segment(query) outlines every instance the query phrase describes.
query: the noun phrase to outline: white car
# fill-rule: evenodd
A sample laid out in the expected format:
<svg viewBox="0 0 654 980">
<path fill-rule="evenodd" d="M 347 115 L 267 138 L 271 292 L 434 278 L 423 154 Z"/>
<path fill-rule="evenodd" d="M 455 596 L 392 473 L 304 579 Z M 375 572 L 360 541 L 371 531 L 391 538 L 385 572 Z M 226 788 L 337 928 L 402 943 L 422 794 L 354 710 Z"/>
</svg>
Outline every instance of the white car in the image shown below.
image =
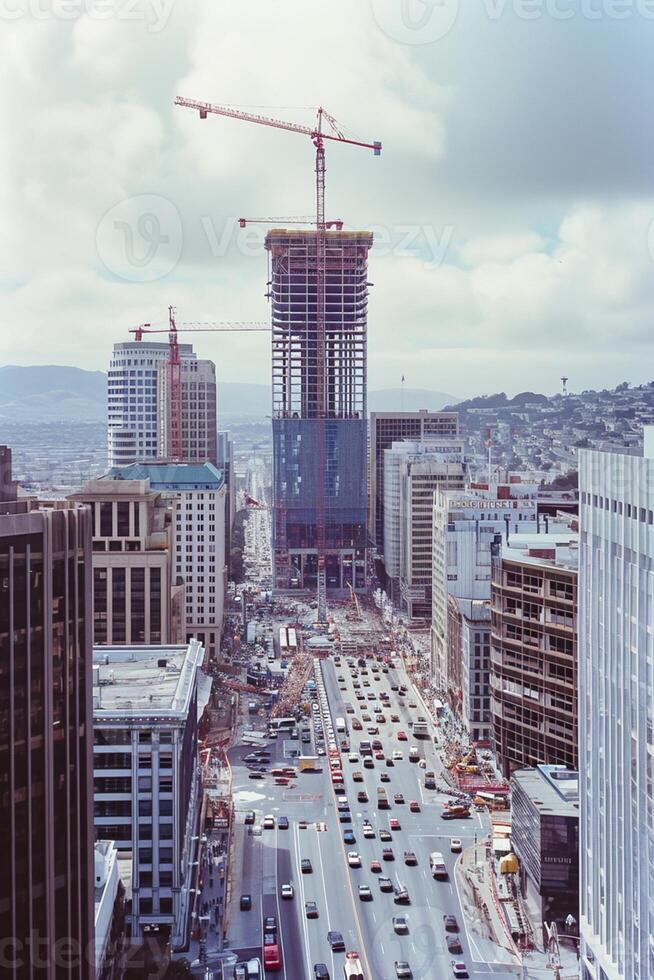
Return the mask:
<svg viewBox="0 0 654 980">
<path fill-rule="evenodd" d="M 408 917 L 403 914 L 392 916 L 392 920 L 394 931 L 399 934 L 403 934 L 408 933 Z"/>
<path fill-rule="evenodd" d="M 359 853 L 355 851 L 350 851 L 347 855 L 348 865 L 352 868 L 361 868 L 361 858 Z"/>
<path fill-rule="evenodd" d="M 290 883 L 286 883 L 281 885 L 281 898 L 285 900 L 292 900 L 294 897 L 294 886 Z"/>
<path fill-rule="evenodd" d="M 392 757 L 394 761 L 402 761 L 403 759 L 403 754 L 402 752 L 398 750 L 394 750 L 393 753 Z"/>
<path fill-rule="evenodd" d="M 360 760 L 359 759 L 358 755 L 355 753 L 350 753 L 348 758 L 350 763 L 356 763 Z"/>
<path fill-rule="evenodd" d="M 421 759 L 420 759 L 418 764 L 420 769 L 426 769 L 427 764 L 426 760 L 423 758 Z"/>
<path fill-rule="evenodd" d="M 263 822 L 263 829 L 275 829 L 275 817 L 272 815 L 265 815 Z"/>
</svg>

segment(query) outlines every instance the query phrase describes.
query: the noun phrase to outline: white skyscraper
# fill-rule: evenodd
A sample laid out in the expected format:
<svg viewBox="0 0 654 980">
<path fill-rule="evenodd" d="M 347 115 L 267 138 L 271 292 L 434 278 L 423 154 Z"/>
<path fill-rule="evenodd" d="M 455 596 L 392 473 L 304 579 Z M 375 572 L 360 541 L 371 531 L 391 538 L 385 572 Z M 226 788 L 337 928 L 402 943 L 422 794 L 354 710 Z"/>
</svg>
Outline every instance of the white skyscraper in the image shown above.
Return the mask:
<svg viewBox="0 0 654 980">
<path fill-rule="evenodd" d="M 129 341 L 115 344 L 109 366 L 107 396 L 108 448 L 108 463 L 109 467 L 128 465 L 134 462 L 155 459 L 158 455 L 158 367 L 166 363 L 169 353 L 169 343 L 157 343 Z M 181 358 L 195 358 L 191 344 L 180 344 L 179 349 Z"/>
<path fill-rule="evenodd" d="M 580 465 L 579 668 L 580 799 L 580 892 L 582 975 L 587 980 L 643 980 L 654 977 L 654 458 L 643 458 L 584 450 L 579 455 Z"/>
</svg>

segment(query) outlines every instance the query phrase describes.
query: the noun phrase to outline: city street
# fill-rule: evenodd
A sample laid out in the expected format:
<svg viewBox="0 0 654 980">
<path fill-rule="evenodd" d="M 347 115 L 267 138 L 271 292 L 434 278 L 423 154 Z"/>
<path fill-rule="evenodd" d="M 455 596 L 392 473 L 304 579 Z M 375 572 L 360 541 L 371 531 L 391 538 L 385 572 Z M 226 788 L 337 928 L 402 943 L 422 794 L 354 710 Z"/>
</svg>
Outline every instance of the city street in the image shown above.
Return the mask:
<svg viewBox="0 0 654 980">
<path fill-rule="evenodd" d="M 361 739 L 380 738 L 386 758 L 401 750 L 404 758 L 388 768 L 384 760 L 374 760 L 374 769 L 363 768 L 363 760 L 350 764 L 347 751 L 342 754 L 346 794 L 351 805 L 352 822 L 340 824 L 326 760 L 321 773 L 300 773 L 292 786 L 276 786 L 271 776 L 252 781 L 242 760 L 252 747 L 239 745 L 231 751 L 237 826 L 226 946 L 249 955 L 260 955 L 263 915 L 276 915 L 280 924 L 283 967 L 279 975 L 291 980 L 312 977 L 314 963 L 325 962 L 332 978 L 342 976 L 344 952 L 332 952 L 327 940 L 328 929 L 342 932 L 346 950 L 359 950 L 366 979 L 387 980 L 395 976 L 395 960 L 409 960 L 414 979 L 452 976 L 451 959 L 464 959 L 470 976 L 513 977 L 520 973 L 511 954 L 466 929 L 454 874 L 456 855 L 450 852 L 450 837 L 460 837 L 465 848 L 488 836 L 488 816 L 476 813 L 469 819 L 445 821 L 439 816 L 445 796 L 424 789 L 424 769 L 407 759 L 409 746 L 416 745 L 428 768 L 438 770 L 431 726 L 429 739 L 412 740 L 409 723 L 421 710 L 407 707 L 412 693 L 401 699 L 393 692 L 377 737 L 362 731 L 349 733 L 353 752 Z M 332 719 L 346 717 L 349 724 L 364 711 L 357 702 L 345 657 L 337 668 L 331 659 L 322 660 L 322 671 Z M 396 905 L 392 893 L 382 893 L 369 862 L 381 859 L 382 847 L 392 847 L 395 861 L 381 861 L 382 873 L 408 889 L 411 905 Z M 455 956 L 447 950 L 443 915 L 457 916 L 463 953 Z M 269 771 L 277 765 L 293 763 L 286 754 L 300 743 L 279 738 L 271 744 Z M 364 678 L 370 686 L 359 688 L 368 697 L 388 688 L 391 675 L 406 683 L 403 670 L 372 679 L 372 671 Z M 434 881 L 429 870 L 429 853 L 442 851 L 449 874 L 449 881 Z M 386 786 L 392 809 L 379 812 L 375 801 L 382 771 L 391 777 Z M 260 829 L 266 814 L 289 817 L 289 829 Z M 379 834 L 394 816 L 400 819 L 401 829 L 392 831 L 392 842 L 381 843 Z M 392 916 L 404 913 L 408 919 L 408 932 L 401 935 L 394 931 Z M 291 881 L 296 892 L 293 901 L 279 899 L 281 884 Z M 316 901 L 319 918 L 308 920 L 304 914 L 304 901 Z M 357 895 L 359 884 L 371 886 L 372 901 L 362 902 Z M 360 853 L 362 868 L 348 868 L 347 851 Z M 375 839 L 363 839 L 363 820 L 369 820 L 375 831 Z M 252 895 L 252 910 L 239 909 L 240 894 Z M 256 828 L 244 825 L 245 812 L 256 811 Z M 404 865 L 404 851 L 414 851 L 418 865 Z M 309 858 L 313 873 L 301 874 L 300 861 Z M 352 829 L 356 843 L 344 845 L 343 832 Z M 356 803 L 357 793 L 365 788 L 370 802 Z M 411 799 L 420 803 L 420 813 L 408 812 Z M 404 794 L 404 804 L 393 803 L 394 793 Z M 407 743 L 396 739 L 400 729 L 409 735 Z M 363 773 L 363 782 L 352 780 L 354 770 Z M 346 702 L 356 707 L 354 715 L 345 713 Z M 339 690 L 338 675 L 344 677 L 345 691 Z M 398 714 L 400 723 L 390 723 L 390 714 Z M 312 746 L 302 746 L 308 755 Z"/>
</svg>

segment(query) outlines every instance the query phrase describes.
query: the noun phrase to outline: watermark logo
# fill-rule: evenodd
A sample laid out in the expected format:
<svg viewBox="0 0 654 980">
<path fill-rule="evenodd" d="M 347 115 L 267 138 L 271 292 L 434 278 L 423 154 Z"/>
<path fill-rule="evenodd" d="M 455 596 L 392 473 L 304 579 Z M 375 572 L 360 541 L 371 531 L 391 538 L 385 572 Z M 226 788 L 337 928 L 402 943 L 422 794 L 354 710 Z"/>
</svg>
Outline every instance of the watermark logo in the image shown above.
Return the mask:
<svg viewBox="0 0 654 980">
<path fill-rule="evenodd" d="M 91 20 L 104 21 L 113 19 L 122 21 L 143 22 L 146 26 L 149 33 L 160 33 L 168 23 L 174 0 L 0 0 L 0 20 L 15 21 L 20 19 L 73 21 L 85 17 Z"/>
<path fill-rule="evenodd" d="M 167 199 L 157 195 L 139 195 L 121 201 L 108 210 L 99 223 L 96 235 L 96 246 L 99 257 L 107 269 L 117 277 L 130 282 L 150 282 L 163 278 L 174 269 L 181 255 L 183 240 L 182 222 L 177 208 Z"/>
<path fill-rule="evenodd" d="M 430 44 L 440 40 L 446 36 L 455 24 L 459 10 L 459 0 L 371 0 L 372 13 L 380 29 L 391 39 L 407 45 L 421 45 Z"/>
</svg>

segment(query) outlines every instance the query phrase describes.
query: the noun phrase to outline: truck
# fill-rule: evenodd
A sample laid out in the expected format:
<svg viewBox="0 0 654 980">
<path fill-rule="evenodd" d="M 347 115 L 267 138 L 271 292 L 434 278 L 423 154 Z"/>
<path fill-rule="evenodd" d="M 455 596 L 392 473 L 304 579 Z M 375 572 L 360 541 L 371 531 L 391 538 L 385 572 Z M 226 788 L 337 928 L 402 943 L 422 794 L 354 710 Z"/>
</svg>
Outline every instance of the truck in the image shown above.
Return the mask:
<svg viewBox="0 0 654 980">
<path fill-rule="evenodd" d="M 241 741 L 247 744 L 262 746 L 266 745 L 269 740 L 269 736 L 266 732 L 252 731 L 244 731 L 241 737 Z"/>
<path fill-rule="evenodd" d="M 321 771 L 318 764 L 320 759 L 316 756 L 300 756 L 298 759 L 298 767 L 300 772 L 317 772 Z"/>
<path fill-rule="evenodd" d="M 419 721 L 414 722 L 412 730 L 413 737 L 421 739 L 424 738 L 428 738 L 429 733 L 428 728 L 428 723 L 425 721 Z"/>
<path fill-rule="evenodd" d="M 434 879 L 441 880 L 448 880 L 448 873 L 444 858 L 441 852 L 431 852 L 429 860 L 431 873 Z"/>
<path fill-rule="evenodd" d="M 417 762 L 419 758 L 419 752 L 417 746 L 411 746 L 409 750 L 409 762 Z"/>
<path fill-rule="evenodd" d="M 347 725 L 344 717 L 337 717 L 335 720 L 335 728 L 337 733 L 342 734 L 347 734 Z"/>
</svg>

